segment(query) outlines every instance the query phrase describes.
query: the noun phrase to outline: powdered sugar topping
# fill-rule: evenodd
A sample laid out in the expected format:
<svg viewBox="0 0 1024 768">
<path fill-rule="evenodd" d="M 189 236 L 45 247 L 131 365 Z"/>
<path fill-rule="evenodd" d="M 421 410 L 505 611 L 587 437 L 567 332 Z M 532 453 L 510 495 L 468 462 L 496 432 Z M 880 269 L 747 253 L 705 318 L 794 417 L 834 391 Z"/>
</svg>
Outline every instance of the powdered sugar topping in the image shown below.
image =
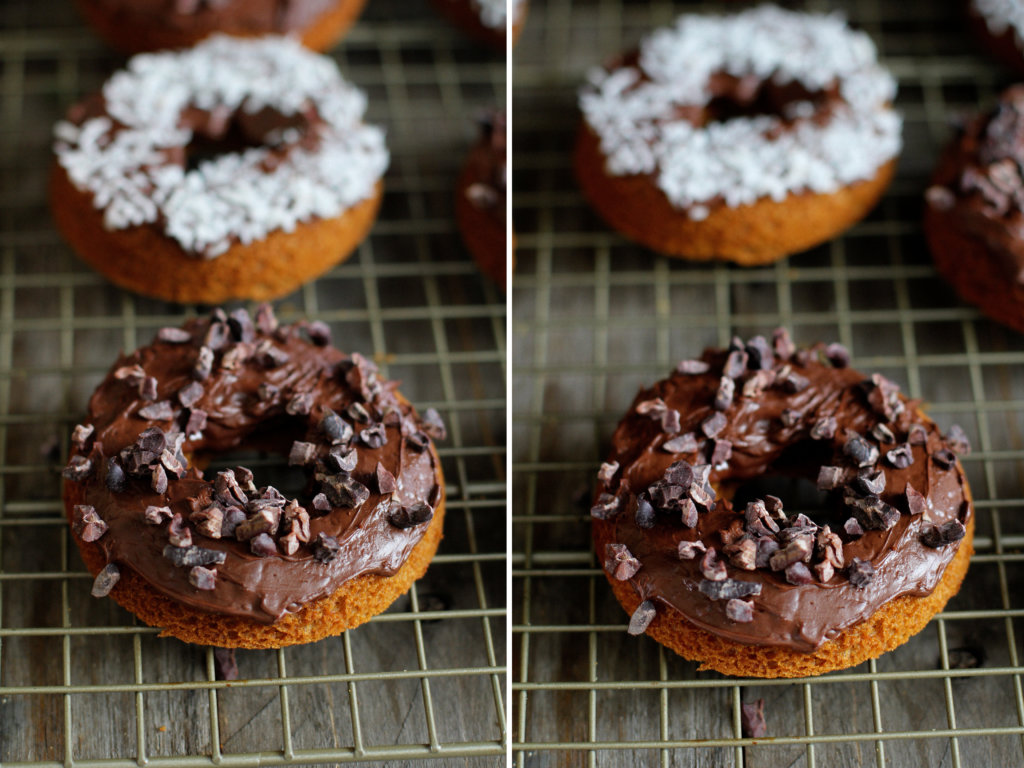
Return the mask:
<svg viewBox="0 0 1024 768">
<path fill-rule="evenodd" d="M 484 26 L 495 29 L 506 27 L 509 7 L 511 9 L 513 21 L 518 19 L 526 0 L 472 0 L 473 4 L 477 10 Z"/>
<path fill-rule="evenodd" d="M 990 32 L 995 35 L 1000 35 L 1006 32 L 1008 28 L 1012 28 L 1018 46 L 1024 45 L 1024 4 L 1017 0 L 972 0 L 972 5 L 974 9 L 984 20 Z"/>
<path fill-rule="evenodd" d="M 795 13 L 772 6 L 764 6 L 727 17 L 682 15 L 672 27 L 656 31 L 642 42 L 637 65 L 593 71 L 579 98 L 586 121 L 599 137 L 608 172 L 614 175 L 652 174 L 672 204 L 698 219 L 708 215 L 707 203 L 719 200 L 734 208 L 766 197 L 778 201 L 796 192 L 830 193 L 856 181 L 872 178 L 901 148 L 901 119 L 889 106 L 896 93 L 895 79 L 877 63 L 875 46 L 865 34 L 849 30 L 841 16 Z M 825 122 L 813 119 L 818 109 L 808 100 L 788 104 L 783 115 L 742 116 L 698 126 L 679 116 L 680 107 L 706 107 L 712 99 L 711 76 L 724 73 L 740 78 L 752 76 L 781 85 L 798 83 L 814 94 L 838 85 L 840 99 Z"/>
<path fill-rule="evenodd" d="M 156 223 L 186 251 L 214 259 L 235 242 L 250 243 L 278 230 L 290 232 L 302 221 L 334 217 L 371 195 L 389 160 L 382 129 L 361 123 L 366 107 L 365 95 L 343 79 L 333 61 L 309 51 L 294 39 L 277 37 L 248 40 L 217 35 L 186 51 L 138 55 L 107 81 L 102 91 L 108 116 L 93 117 L 77 125 L 64 121 L 55 126 L 55 151 L 74 186 L 93 195 L 95 206 L 103 211 L 105 225 L 113 230 Z M 278 160 L 267 146 L 218 156 L 190 170 L 167 160 L 167 153 L 190 143 L 194 131 L 182 126 L 181 115 L 187 107 L 253 114 L 267 108 L 286 117 L 300 115 L 311 106 L 322 121 L 315 150 L 296 144 L 301 134 L 293 127 L 279 131 L 276 139 L 289 150 Z"/>
</svg>

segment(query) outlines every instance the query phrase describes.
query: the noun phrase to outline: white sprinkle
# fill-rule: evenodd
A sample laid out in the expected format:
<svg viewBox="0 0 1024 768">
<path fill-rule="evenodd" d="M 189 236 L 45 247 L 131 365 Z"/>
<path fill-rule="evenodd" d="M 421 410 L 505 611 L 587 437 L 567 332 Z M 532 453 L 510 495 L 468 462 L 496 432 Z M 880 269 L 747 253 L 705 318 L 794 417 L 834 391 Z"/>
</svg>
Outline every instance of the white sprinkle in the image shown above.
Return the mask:
<svg viewBox="0 0 1024 768">
<path fill-rule="evenodd" d="M 332 60 L 308 51 L 292 38 L 270 37 L 252 40 L 215 36 L 187 51 L 138 55 L 106 82 L 103 92 L 110 117 L 95 117 L 76 127 L 63 121 L 54 128 L 56 155 L 75 187 L 91 193 L 108 229 L 120 229 L 160 221 L 165 232 L 186 250 L 211 259 L 227 250 L 235 239 L 251 243 L 278 229 L 292 231 L 299 222 L 336 216 L 372 194 L 389 161 L 382 129 L 361 123 L 366 107 L 366 95 L 344 80 Z M 165 151 L 189 144 L 193 131 L 179 127 L 180 113 L 190 105 L 207 111 L 217 107 L 254 114 L 265 107 L 292 116 L 312 106 L 324 121 L 315 153 L 293 145 L 300 137 L 295 130 L 283 130 L 273 139 L 293 146 L 283 161 L 269 173 L 261 167 L 271 154 L 265 147 L 222 155 L 190 171 L 166 164 Z"/>
<path fill-rule="evenodd" d="M 591 72 L 579 98 L 584 117 L 599 136 L 607 171 L 614 175 L 652 174 L 671 203 L 697 220 L 707 216 L 700 206 L 719 197 L 730 207 L 750 204 L 761 198 L 780 200 L 795 192 L 831 193 L 856 181 L 872 178 L 901 148 L 902 119 L 889 107 L 896 93 L 895 79 L 877 63 L 875 46 L 867 35 L 850 30 L 839 15 L 810 15 L 764 6 L 726 17 L 684 15 L 670 28 L 657 30 L 641 43 L 639 65 Z M 816 111 L 809 101 L 789 105 L 785 116 L 795 121 L 784 131 L 781 117 L 763 115 L 735 118 L 698 127 L 678 117 L 679 107 L 706 106 L 713 97 L 708 84 L 713 74 L 722 72 L 738 77 L 751 75 L 780 84 L 798 82 L 810 91 L 823 91 L 838 81 L 841 100 L 824 126 L 810 120 Z"/>
<path fill-rule="evenodd" d="M 495 29 L 505 28 L 507 16 L 507 5 L 506 0 L 472 0 L 472 4 L 476 9 L 484 26 Z M 513 9 L 512 14 L 514 22 L 518 20 L 526 0 L 510 0 L 510 4 Z"/>
<path fill-rule="evenodd" d="M 1024 5 L 1018 0 L 972 0 L 972 5 L 974 9 L 984 20 L 990 32 L 994 35 L 1002 35 L 1009 28 L 1013 29 L 1018 47 L 1024 46 Z"/>
</svg>

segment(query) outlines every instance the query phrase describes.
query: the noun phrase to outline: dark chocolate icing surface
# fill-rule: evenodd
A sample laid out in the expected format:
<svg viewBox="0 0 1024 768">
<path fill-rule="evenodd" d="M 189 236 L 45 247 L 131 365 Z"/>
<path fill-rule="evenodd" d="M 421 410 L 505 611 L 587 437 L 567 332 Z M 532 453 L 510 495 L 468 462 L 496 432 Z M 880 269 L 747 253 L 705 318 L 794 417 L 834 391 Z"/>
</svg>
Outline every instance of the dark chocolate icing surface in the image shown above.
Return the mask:
<svg viewBox="0 0 1024 768">
<path fill-rule="evenodd" d="M 255 326 L 243 310 L 188 323 L 184 329 L 162 329 L 153 343 L 119 359 L 91 398 L 87 422 L 76 429 L 75 448 L 65 476 L 81 485 L 83 505 L 94 508 L 106 529 L 95 541 L 112 564 L 131 569 L 162 594 L 198 609 L 271 623 L 311 601 L 333 593 L 343 582 L 365 573 L 394 575 L 424 534 L 433 510 L 443 498 L 438 461 L 430 437 L 444 437 L 444 428 L 434 411 L 421 418 L 362 355 L 346 355 L 330 346 L 326 326 L 314 322 L 279 327 L 268 308 L 260 308 Z M 237 449 L 269 450 L 286 455 L 290 464 L 303 466 L 309 482 L 299 499 L 290 499 L 240 469 L 205 474 L 197 466 Z M 191 572 L 195 564 L 215 572 L 213 588 L 198 588 L 206 574 Z"/>
<path fill-rule="evenodd" d="M 867 377 L 847 367 L 842 349 L 827 348 L 840 368 L 819 359 L 820 347 L 795 353 L 785 333 L 777 333 L 774 346 L 759 336 L 746 344 L 737 339 L 729 350 L 707 350 L 700 361 L 687 361 L 668 378 L 641 392 L 615 432 L 592 515 L 616 546 L 597 554 L 613 577 L 628 581 L 644 601 L 651 601 L 658 610 L 675 609 L 697 627 L 737 642 L 812 651 L 900 595 L 929 595 L 958 548 L 971 512 L 965 474 L 950 449 L 969 450 L 958 427 L 947 438 L 882 376 Z M 771 496 L 734 507 L 731 499 L 744 483 L 768 476 L 810 479 L 826 496 L 820 509 L 801 508 Z"/>
</svg>

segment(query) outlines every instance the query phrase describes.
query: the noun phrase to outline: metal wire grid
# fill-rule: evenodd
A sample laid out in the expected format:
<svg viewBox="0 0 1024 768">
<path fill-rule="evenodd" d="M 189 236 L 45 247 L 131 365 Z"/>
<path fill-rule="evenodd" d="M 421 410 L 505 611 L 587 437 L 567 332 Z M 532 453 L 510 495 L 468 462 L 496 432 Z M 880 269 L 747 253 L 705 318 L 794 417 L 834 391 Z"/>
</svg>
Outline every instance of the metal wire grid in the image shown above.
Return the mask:
<svg viewBox="0 0 1024 768">
<path fill-rule="evenodd" d="M 1006 80 L 965 38 L 957 4 L 875 0 L 816 4 L 817 9 L 839 7 L 871 34 L 900 81 L 899 108 L 905 116 L 905 147 L 897 180 L 877 210 L 845 236 L 803 255 L 760 270 L 685 264 L 655 256 L 612 233 L 587 207 L 578 191 L 568 162 L 576 124 L 575 91 L 588 67 L 634 44 L 645 31 L 670 21 L 684 8 L 720 9 L 713 4 L 607 0 L 551 0 L 532 14 L 514 61 L 516 274 L 513 302 L 513 751 L 517 766 L 619 765 L 1019 765 L 1024 763 L 1024 697 L 1021 685 L 1021 635 L 1024 528 L 1024 339 L 981 318 L 934 275 L 920 231 L 920 195 L 954 117 L 990 102 Z M 924 631 L 898 650 L 848 671 L 800 681 L 741 680 L 702 672 L 649 639 L 626 637 L 625 620 L 591 551 L 586 506 L 615 424 L 639 387 L 663 376 L 678 359 L 781 324 L 791 327 L 797 341 L 838 340 L 852 349 L 858 369 L 881 371 L 927 402 L 939 425 L 963 424 L 976 448 L 965 460 L 977 508 L 976 554 L 962 591 Z M 771 738 L 755 741 L 741 737 L 740 703 L 764 697 Z"/>
<path fill-rule="evenodd" d="M 121 63 L 82 28 L 69 3 L 22 1 L 0 6 L 0 644 L 0 763 L 9 766 L 313 764 L 434 758 L 446 764 L 491 766 L 507 745 L 504 706 L 505 297 L 481 278 L 461 246 L 453 222 L 454 180 L 461 158 L 475 136 L 476 112 L 504 100 L 505 62 L 465 41 L 423 5 L 375 0 L 337 55 L 347 76 L 369 92 L 370 119 L 388 126 L 392 160 L 381 216 L 371 237 L 351 260 L 277 304 L 282 320 L 315 316 L 330 323 L 338 347 L 369 352 L 420 408 L 435 407 L 447 418 L 450 437 L 439 447 L 448 483 L 446 538 L 428 573 L 389 611 L 343 637 L 274 652 L 239 652 L 242 679 L 231 684 L 215 680 L 212 652 L 163 639 L 109 602 L 89 598 L 91 581 L 65 531 L 58 471 L 66 456 L 67 436 L 116 353 L 148 341 L 157 328 L 202 310 L 138 298 L 118 290 L 75 260 L 51 226 L 45 193 L 50 127 L 72 101 L 93 90 Z"/>
</svg>

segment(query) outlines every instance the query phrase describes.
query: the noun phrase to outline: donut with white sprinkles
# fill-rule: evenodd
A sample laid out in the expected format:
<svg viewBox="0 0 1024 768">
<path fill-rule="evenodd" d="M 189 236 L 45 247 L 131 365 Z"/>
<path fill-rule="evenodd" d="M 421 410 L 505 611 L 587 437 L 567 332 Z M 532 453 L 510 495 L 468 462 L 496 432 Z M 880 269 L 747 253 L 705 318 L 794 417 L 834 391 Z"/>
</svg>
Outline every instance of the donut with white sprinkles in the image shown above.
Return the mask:
<svg viewBox="0 0 1024 768">
<path fill-rule="evenodd" d="M 613 65 L 593 71 L 579 96 L 583 119 L 576 147 L 575 166 L 583 192 L 602 217 L 624 235 L 664 254 L 698 260 L 721 259 L 748 265 L 768 263 L 830 239 L 866 215 L 890 182 L 901 145 L 902 118 L 890 107 L 896 92 L 895 79 L 877 63 L 875 46 L 866 34 L 849 29 L 841 16 L 791 12 L 767 5 L 730 16 L 683 15 L 671 26 L 645 37 L 638 50 L 620 57 Z"/>
<path fill-rule="evenodd" d="M 140 293 L 174 301 L 215 303 L 234 298 L 266 299 L 284 295 L 346 258 L 366 236 L 376 216 L 389 157 L 382 129 L 363 123 L 366 96 L 342 77 L 333 61 L 304 49 L 297 41 L 279 37 L 246 40 L 217 35 L 186 51 L 138 55 L 106 82 L 100 93 L 79 103 L 55 127 L 55 158 L 49 191 L 56 224 L 79 256 L 115 283 Z"/>
</svg>

